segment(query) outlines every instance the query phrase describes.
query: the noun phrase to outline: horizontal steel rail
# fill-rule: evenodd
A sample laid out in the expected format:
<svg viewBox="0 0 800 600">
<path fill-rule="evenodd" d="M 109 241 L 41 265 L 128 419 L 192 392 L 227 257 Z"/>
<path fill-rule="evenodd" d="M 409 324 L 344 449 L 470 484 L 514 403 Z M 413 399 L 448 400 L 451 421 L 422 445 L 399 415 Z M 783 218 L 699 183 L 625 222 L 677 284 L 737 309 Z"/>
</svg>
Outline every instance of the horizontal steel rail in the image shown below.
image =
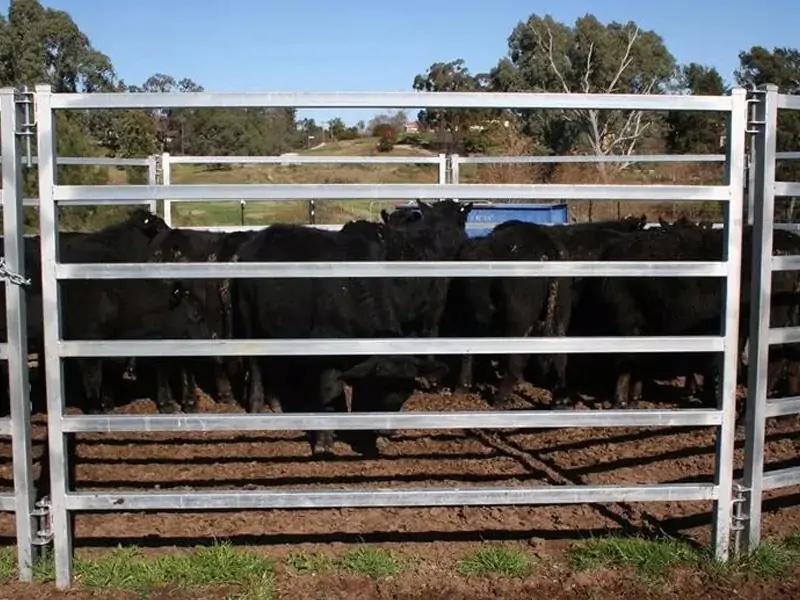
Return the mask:
<svg viewBox="0 0 800 600">
<path fill-rule="evenodd" d="M 367 165 L 386 164 L 440 164 L 446 155 L 436 156 L 366 156 L 302 155 L 238 156 L 177 156 L 169 155 L 168 159 L 171 164 L 279 164 L 287 163 L 294 164 L 363 164 Z"/>
<path fill-rule="evenodd" d="M 800 182 L 775 182 L 774 186 L 775 190 L 775 196 L 780 197 L 800 196 Z"/>
<path fill-rule="evenodd" d="M 800 160 L 800 151 L 792 151 L 790 152 L 776 152 L 775 157 L 776 155 L 776 160 Z"/>
<path fill-rule="evenodd" d="M 718 426 L 721 422 L 721 411 L 708 409 L 653 410 L 626 409 L 622 410 L 487 411 L 479 412 L 433 412 L 324 414 L 310 413 L 242 414 L 126 415 L 93 415 L 65 416 L 62 420 L 64 432 L 74 433 L 117 433 L 143 431 L 148 432 L 275 431 L 329 429 L 345 430 L 388 429 L 456 429 L 539 428 L 626 427 L 681 427 Z"/>
<path fill-rule="evenodd" d="M 66 166 L 70 165 L 79 166 L 150 166 L 152 158 L 148 157 L 125 158 L 119 157 L 57 157 L 57 165 Z M 32 156 L 31 158 L 32 164 L 38 164 L 38 157 Z"/>
<path fill-rule="evenodd" d="M 789 416 L 791 415 L 800 414 L 800 396 L 794 396 L 796 397 L 773 398 L 768 399 L 765 413 L 767 418 L 772 417 Z"/>
<path fill-rule="evenodd" d="M 206 185 L 131 185 L 53 186 L 53 199 L 60 204 L 91 201 L 97 204 L 122 204 L 135 200 L 155 200 L 167 197 L 171 200 L 213 201 L 226 200 L 280 200 L 325 199 L 348 200 L 366 199 L 370 200 L 458 198 L 462 200 L 510 199 L 542 200 L 560 199 L 568 200 L 623 201 L 671 201 L 676 202 L 727 201 L 731 198 L 729 186 L 629 185 L 506 184 L 241 184 L 210 184 Z"/>
<path fill-rule="evenodd" d="M 763 491 L 779 489 L 791 486 L 800 485 L 800 468 L 796 467 L 791 467 L 783 469 L 763 472 Z"/>
<path fill-rule="evenodd" d="M 666 154 L 655 154 L 651 155 L 608 155 L 594 156 L 590 155 L 534 156 L 459 156 L 453 158 L 461 164 L 553 164 L 586 163 L 590 164 L 609 163 L 673 163 L 696 162 L 725 162 L 726 158 L 725 154 L 688 154 L 684 155 Z"/>
<path fill-rule="evenodd" d="M 768 332 L 768 345 L 778 345 L 798 343 L 800 342 L 800 327 L 793 327 L 770 328 Z"/>
<path fill-rule="evenodd" d="M 307 490 L 272 492 L 249 491 L 227 492 L 74 492 L 66 495 L 67 509 L 73 511 L 114 510 L 122 511 L 155 510 L 214 510 L 219 509 L 244 510 L 285 509 L 450 506 L 565 504 L 617 502 L 692 501 L 715 500 L 719 490 L 712 484 L 646 484 L 642 485 L 579 485 L 524 487 L 428 488 L 344 490 Z"/>
<path fill-rule="evenodd" d="M 15 496 L 11 493 L 0 493 L 0 511 L 5 512 L 14 512 L 16 509 L 16 505 Z"/>
<path fill-rule="evenodd" d="M 70 279 L 145 279 L 202 278 L 304 278 L 363 277 L 367 278 L 440 276 L 455 277 L 531 277 L 554 276 L 599 277 L 649 276 L 672 277 L 723 277 L 727 274 L 725 262 L 701 261 L 667 262 L 626 261 L 600 263 L 588 261 L 392 261 L 356 262 L 305 262 L 165 263 L 116 263 L 112 264 L 92 263 L 75 264 L 61 263 L 56 267 L 56 277 L 61 280 Z"/>
<path fill-rule="evenodd" d="M 589 94 L 480 92 L 363 92 L 240 92 L 218 93 L 201 92 L 177 93 L 107 93 L 77 94 L 65 93 L 53 94 L 50 105 L 51 109 L 151 109 L 155 107 L 168 108 L 261 108 L 265 107 L 284 108 L 442 108 L 569 109 L 576 110 L 593 109 L 667 111 L 676 110 L 699 111 L 732 111 L 733 104 L 730 96 L 645 95 L 633 94 Z"/>
<path fill-rule="evenodd" d="M 28 207 L 34 207 L 38 208 L 40 203 L 39 198 L 23 198 L 23 206 Z M 118 204 L 143 205 L 152 204 L 154 200 L 135 200 L 122 203 L 116 203 Z M 70 206 L 96 206 L 97 202 L 88 201 L 80 202 L 82 201 L 70 202 Z"/>
<path fill-rule="evenodd" d="M 788 256 L 773 256 L 771 260 L 772 272 L 800 270 L 800 255 L 790 255 Z"/>
<path fill-rule="evenodd" d="M 63 340 L 58 342 L 53 350 L 63 358 L 94 357 L 162 357 L 171 356 L 190 357 L 213 356 L 364 356 L 378 354 L 411 355 L 423 353 L 441 355 L 485 354 L 628 353 L 722 352 L 725 346 L 722 336 L 643 337 L 590 337 L 422 338 L 374 338 L 260 339 L 146 340 Z"/>
<path fill-rule="evenodd" d="M 800 110 L 800 96 L 796 95 L 791 95 L 779 94 L 777 97 L 777 106 L 779 109 Z"/>
</svg>

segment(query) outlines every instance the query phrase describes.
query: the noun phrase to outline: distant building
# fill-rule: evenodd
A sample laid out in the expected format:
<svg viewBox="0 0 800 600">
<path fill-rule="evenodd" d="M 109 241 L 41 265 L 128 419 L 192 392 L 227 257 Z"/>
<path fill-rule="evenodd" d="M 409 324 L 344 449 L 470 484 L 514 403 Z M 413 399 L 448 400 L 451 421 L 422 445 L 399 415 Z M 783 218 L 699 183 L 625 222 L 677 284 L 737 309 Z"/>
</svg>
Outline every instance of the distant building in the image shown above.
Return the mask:
<svg viewBox="0 0 800 600">
<path fill-rule="evenodd" d="M 421 130 L 418 122 L 414 121 L 415 122 L 406 122 L 404 125 L 404 133 L 417 133 Z"/>
</svg>

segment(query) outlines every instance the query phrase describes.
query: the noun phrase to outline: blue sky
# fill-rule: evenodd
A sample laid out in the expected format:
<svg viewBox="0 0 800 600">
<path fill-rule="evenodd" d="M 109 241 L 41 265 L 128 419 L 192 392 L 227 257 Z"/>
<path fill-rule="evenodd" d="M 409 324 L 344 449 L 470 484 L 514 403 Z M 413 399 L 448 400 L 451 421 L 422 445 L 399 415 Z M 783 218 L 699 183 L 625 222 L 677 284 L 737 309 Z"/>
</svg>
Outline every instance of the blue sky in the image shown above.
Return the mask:
<svg viewBox="0 0 800 600">
<path fill-rule="evenodd" d="M 557 20 L 569 23 L 589 11 L 605 22 L 634 20 L 643 28 L 657 31 L 679 62 L 695 61 L 716 66 L 725 78 L 731 81 L 739 50 L 754 46 L 799 46 L 800 0 L 765 0 L 762 4 L 770 9 L 754 10 L 758 2 L 739 0 L 595 0 L 560 0 L 556 2 L 509 0 L 164 0 L 43 0 L 43 5 L 68 11 L 96 48 L 109 55 L 123 80 L 139 84 L 155 71 L 192 79 L 210 91 L 387 91 L 410 90 L 414 76 L 434 62 L 463 58 L 473 73 L 488 70 L 507 51 L 507 37 L 516 24 L 531 14 L 551 13 Z M 338 113 L 350 123 L 369 116 L 376 111 L 350 111 Z M 325 119 L 331 116 L 330 111 L 304 111 L 305 115 Z"/>
</svg>

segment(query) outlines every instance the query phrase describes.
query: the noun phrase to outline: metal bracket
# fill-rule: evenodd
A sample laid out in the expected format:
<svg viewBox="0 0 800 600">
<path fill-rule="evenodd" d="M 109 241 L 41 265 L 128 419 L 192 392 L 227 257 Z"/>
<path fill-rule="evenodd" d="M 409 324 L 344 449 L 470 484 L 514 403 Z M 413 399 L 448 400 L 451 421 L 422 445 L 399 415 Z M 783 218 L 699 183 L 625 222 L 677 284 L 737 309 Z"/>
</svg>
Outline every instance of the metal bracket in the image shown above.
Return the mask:
<svg viewBox="0 0 800 600">
<path fill-rule="evenodd" d="M 46 496 L 35 503 L 35 509 L 31 512 L 31 516 L 36 519 L 36 533 L 33 538 L 32 543 L 37 546 L 44 546 L 49 545 L 52 541 L 53 535 L 51 503 L 49 497 Z"/>
<path fill-rule="evenodd" d="M 746 528 L 746 523 L 748 519 L 743 507 L 752 491 L 742 484 L 737 482 L 733 487 L 731 523 L 731 538 L 733 553 L 735 557 L 741 556 L 742 550 L 742 535 Z"/>
<path fill-rule="evenodd" d="M 20 274 L 9 271 L 4 257 L 0 257 L 0 281 L 7 281 L 15 285 L 22 286 L 28 286 L 31 284 L 31 280 Z"/>
<path fill-rule="evenodd" d="M 37 123 L 32 118 L 35 113 L 33 109 L 35 98 L 34 94 L 26 85 L 22 90 L 16 92 L 15 103 L 23 108 L 23 113 L 24 117 L 19 129 L 16 134 L 25 139 L 25 146 L 26 164 L 29 168 L 33 165 L 31 145 Z"/>
</svg>

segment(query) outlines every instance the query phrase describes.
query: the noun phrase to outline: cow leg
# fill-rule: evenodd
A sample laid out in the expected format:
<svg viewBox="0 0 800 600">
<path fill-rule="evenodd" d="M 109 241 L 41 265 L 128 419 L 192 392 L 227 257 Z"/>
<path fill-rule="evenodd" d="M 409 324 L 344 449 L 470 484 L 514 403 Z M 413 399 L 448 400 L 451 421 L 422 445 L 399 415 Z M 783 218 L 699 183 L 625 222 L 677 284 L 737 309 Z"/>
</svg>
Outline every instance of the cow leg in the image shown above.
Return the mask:
<svg viewBox="0 0 800 600">
<path fill-rule="evenodd" d="M 159 413 L 173 413 L 178 412 L 180 408 L 177 403 L 173 400 L 170 386 L 168 369 L 162 366 L 156 366 L 156 373 L 157 382 L 156 399 L 157 408 Z"/>
<path fill-rule="evenodd" d="M 346 412 L 346 402 L 343 383 L 340 378 L 341 374 L 337 369 L 326 369 L 320 376 L 320 387 L 318 391 L 318 398 L 323 413 Z M 330 430 L 313 431 L 313 446 L 312 451 L 314 455 L 332 453 L 335 436 L 334 431 Z"/>
<path fill-rule="evenodd" d="M 472 388 L 474 368 L 474 355 L 471 354 L 467 355 L 463 355 L 461 359 L 461 365 L 457 387 L 455 391 L 459 394 L 466 394 Z"/>
<path fill-rule="evenodd" d="M 624 408 L 628 405 L 631 388 L 631 372 L 627 369 L 618 374 L 613 404 L 615 408 Z"/>
<path fill-rule="evenodd" d="M 193 373 L 188 368 L 180 368 L 181 378 L 182 407 L 184 412 L 189 413 L 197 412 L 196 380 Z"/>
<path fill-rule="evenodd" d="M 634 401 L 641 401 L 643 394 L 643 380 L 640 378 L 633 378 L 632 376 L 630 386 L 630 398 Z"/>
<path fill-rule="evenodd" d="M 137 381 L 136 366 L 136 357 L 128 358 L 125 371 L 122 378 L 131 381 Z"/>
<path fill-rule="evenodd" d="M 498 409 L 502 409 L 507 403 L 517 384 L 523 380 L 524 370 L 528 360 L 528 355 L 509 355 L 507 359 L 507 370 L 500 384 L 493 403 L 494 408 Z"/>
<path fill-rule="evenodd" d="M 248 357 L 250 379 L 248 403 L 249 413 L 259 413 L 263 411 L 264 405 L 264 393 L 260 361 L 259 357 Z"/>
<path fill-rule="evenodd" d="M 233 404 L 235 401 L 231 382 L 227 372 L 224 360 L 220 357 L 215 357 L 214 361 L 215 377 L 218 397 L 221 402 L 227 404 Z"/>
<path fill-rule="evenodd" d="M 103 393 L 102 363 L 98 360 L 80 360 L 79 365 L 86 401 L 87 411 L 91 414 L 97 414 L 107 412 L 113 408 L 113 401 Z"/>
</svg>

